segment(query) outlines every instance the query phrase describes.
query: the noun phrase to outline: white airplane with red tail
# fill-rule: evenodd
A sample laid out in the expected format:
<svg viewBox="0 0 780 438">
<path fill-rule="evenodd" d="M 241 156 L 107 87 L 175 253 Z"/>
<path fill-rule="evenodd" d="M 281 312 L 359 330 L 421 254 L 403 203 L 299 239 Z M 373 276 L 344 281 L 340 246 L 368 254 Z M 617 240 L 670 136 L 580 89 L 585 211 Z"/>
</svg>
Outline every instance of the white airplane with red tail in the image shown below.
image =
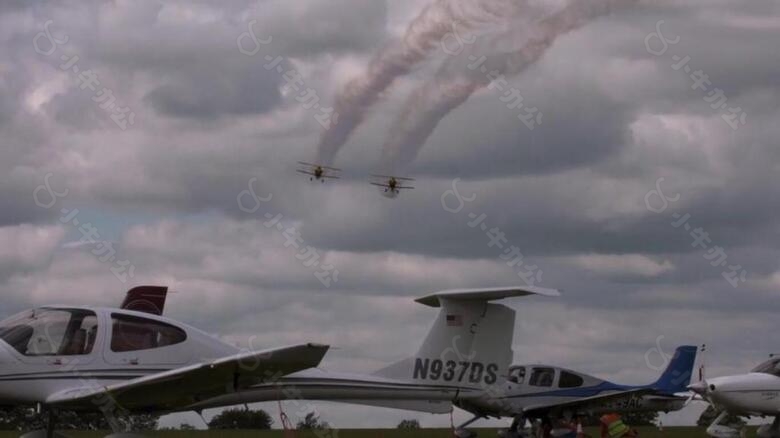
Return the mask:
<svg viewBox="0 0 780 438">
<path fill-rule="evenodd" d="M 192 410 L 194 406 L 265 383 L 286 375 L 318 366 L 329 346 L 310 343 L 259 351 L 242 351 L 200 330 L 162 316 L 167 288 L 155 287 L 139 287 L 130 291 L 121 308 L 104 308 L 84 306 L 45 306 L 22 312 L 0 322 L 0 406 L 37 406 L 48 415 L 47 430 L 28 433 L 25 438 L 62 436 L 55 432 L 58 411 L 98 411 L 104 414 L 114 432 L 110 437 L 133 436 L 123 433 L 117 413 L 164 413 Z"/>
</svg>

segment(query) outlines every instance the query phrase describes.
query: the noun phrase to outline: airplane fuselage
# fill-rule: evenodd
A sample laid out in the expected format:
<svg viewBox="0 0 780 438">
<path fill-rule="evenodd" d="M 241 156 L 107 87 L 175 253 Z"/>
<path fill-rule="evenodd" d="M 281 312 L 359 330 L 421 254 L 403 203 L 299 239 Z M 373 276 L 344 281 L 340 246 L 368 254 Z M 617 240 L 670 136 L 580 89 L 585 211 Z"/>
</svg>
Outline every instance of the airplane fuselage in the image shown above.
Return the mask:
<svg viewBox="0 0 780 438">
<path fill-rule="evenodd" d="M 552 416 L 581 414 L 594 415 L 616 412 L 620 413 L 649 411 L 656 412 L 668 412 L 680 410 L 684 405 L 685 399 L 671 394 L 667 395 L 656 394 L 648 395 L 626 394 L 622 397 L 617 394 L 647 387 L 619 385 L 568 369 L 545 365 L 511 366 L 508 378 L 503 380 L 500 387 L 489 389 L 483 395 L 476 397 L 468 397 L 458 401 L 457 404 L 473 412 L 481 412 L 493 416 L 514 416 L 536 406 L 562 405 L 576 402 L 593 397 L 616 395 L 608 400 L 596 400 L 573 409 L 564 409 L 548 411 Z"/>
<path fill-rule="evenodd" d="M 748 414 L 756 416 L 774 416 L 780 414 L 780 377 L 770 374 L 752 372 L 747 374 L 707 379 L 708 395 L 711 401 L 731 412 Z"/>
<path fill-rule="evenodd" d="M 106 386 L 236 353 L 240 350 L 197 329 L 169 319 L 138 312 L 116 309 L 67 306 L 55 306 L 31 310 L 5 320 L 0 330 L 0 404 L 28 405 L 45 404 L 48 398 L 57 393 L 87 386 Z"/>
</svg>

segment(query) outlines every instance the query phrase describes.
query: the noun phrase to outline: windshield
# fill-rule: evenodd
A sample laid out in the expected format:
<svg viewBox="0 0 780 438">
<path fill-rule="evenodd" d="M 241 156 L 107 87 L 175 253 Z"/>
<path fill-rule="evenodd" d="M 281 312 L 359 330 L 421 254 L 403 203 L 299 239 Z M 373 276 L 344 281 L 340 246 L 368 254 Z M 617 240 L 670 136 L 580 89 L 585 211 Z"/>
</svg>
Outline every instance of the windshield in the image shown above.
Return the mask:
<svg viewBox="0 0 780 438">
<path fill-rule="evenodd" d="M 0 322 L 0 338 L 21 354 L 28 356 L 62 356 L 85 355 L 91 353 L 97 333 L 98 324 L 96 313 L 86 310 L 39 309 L 24 312 Z"/>
<path fill-rule="evenodd" d="M 777 376 L 780 376 L 780 358 L 773 358 L 761 364 L 754 368 L 751 372 L 756 373 L 760 373 L 769 374 Z"/>
</svg>

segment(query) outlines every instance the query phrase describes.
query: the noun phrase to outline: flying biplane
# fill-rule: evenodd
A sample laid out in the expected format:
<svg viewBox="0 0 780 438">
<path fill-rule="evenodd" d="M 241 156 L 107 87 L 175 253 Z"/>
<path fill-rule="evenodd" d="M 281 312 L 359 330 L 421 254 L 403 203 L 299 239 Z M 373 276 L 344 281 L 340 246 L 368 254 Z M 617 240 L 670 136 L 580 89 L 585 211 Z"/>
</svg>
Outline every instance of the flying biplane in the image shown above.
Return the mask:
<svg viewBox="0 0 780 438">
<path fill-rule="evenodd" d="M 339 173 L 342 170 L 324 165 L 298 161 L 299 168 L 295 171 L 309 176 L 310 181 L 319 181 L 323 183 L 328 179 L 339 179 Z"/>
<path fill-rule="evenodd" d="M 387 175 L 371 175 L 374 180 L 370 182 L 373 185 L 384 188 L 384 192 L 390 195 L 396 195 L 400 194 L 400 191 L 406 189 L 414 189 L 414 187 L 405 184 L 415 181 L 413 178 L 400 177 Z"/>
</svg>

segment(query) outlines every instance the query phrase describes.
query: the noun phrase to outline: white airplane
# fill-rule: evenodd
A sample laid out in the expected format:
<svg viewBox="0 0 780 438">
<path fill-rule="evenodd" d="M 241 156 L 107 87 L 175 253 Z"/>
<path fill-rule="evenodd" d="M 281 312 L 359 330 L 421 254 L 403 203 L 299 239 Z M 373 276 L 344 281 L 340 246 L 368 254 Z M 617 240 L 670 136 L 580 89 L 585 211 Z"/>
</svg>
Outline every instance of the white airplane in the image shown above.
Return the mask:
<svg viewBox="0 0 780 438">
<path fill-rule="evenodd" d="M 163 413 L 191 410 L 193 406 L 305 369 L 317 366 L 330 347 L 311 343 L 260 351 L 244 352 L 188 325 L 160 316 L 164 305 L 164 288 L 144 287 L 131 290 L 122 308 L 103 308 L 80 306 L 47 306 L 25 311 L 0 322 L 0 406 L 38 406 L 48 415 L 47 430 L 25 434 L 24 438 L 62 436 L 55 432 L 58 410 L 99 411 L 105 415 L 114 432 L 110 437 L 132 436 L 123 433 L 116 419 L 116 413 Z"/>
<path fill-rule="evenodd" d="M 746 374 L 728 376 L 702 380 L 689 386 L 690 390 L 699 395 L 721 412 L 714 422 L 706 429 L 709 435 L 718 438 L 726 438 L 739 437 L 740 430 L 725 424 L 721 424 L 729 414 L 748 417 L 754 416 L 765 417 L 774 417 L 774 421 L 759 428 L 757 433 L 758 437 L 775 438 L 780 437 L 780 357 L 774 357 L 761 364 Z"/>
<path fill-rule="evenodd" d="M 284 399 L 324 400 L 435 413 L 450 413 L 453 404 L 473 414 L 474 418 L 458 427 L 459 436 L 469 436 L 465 427 L 478 420 L 493 417 L 515 417 L 513 425 L 525 423 L 525 419 L 555 419 L 583 414 L 646 411 L 676 411 L 683 407 L 687 397 L 679 394 L 687 391 L 698 350 L 692 346 L 680 347 L 659 380 L 650 385 L 636 386 L 619 385 L 567 369 L 546 365 L 510 366 L 513 358 L 512 344 L 515 322 L 515 311 L 505 305 L 489 303 L 504 298 L 537 295 L 551 297 L 560 295 L 556 290 L 528 287 L 443 291 L 415 300 L 423 305 L 442 308 L 422 345 L 415 355 L 368 375 L 339 373 L 315 369 L 306 370 L 283 377 L 272 384 L 259 385 L 246 391 L 227 395 L 196 405 L 197 409 Z"/>
</svg>

